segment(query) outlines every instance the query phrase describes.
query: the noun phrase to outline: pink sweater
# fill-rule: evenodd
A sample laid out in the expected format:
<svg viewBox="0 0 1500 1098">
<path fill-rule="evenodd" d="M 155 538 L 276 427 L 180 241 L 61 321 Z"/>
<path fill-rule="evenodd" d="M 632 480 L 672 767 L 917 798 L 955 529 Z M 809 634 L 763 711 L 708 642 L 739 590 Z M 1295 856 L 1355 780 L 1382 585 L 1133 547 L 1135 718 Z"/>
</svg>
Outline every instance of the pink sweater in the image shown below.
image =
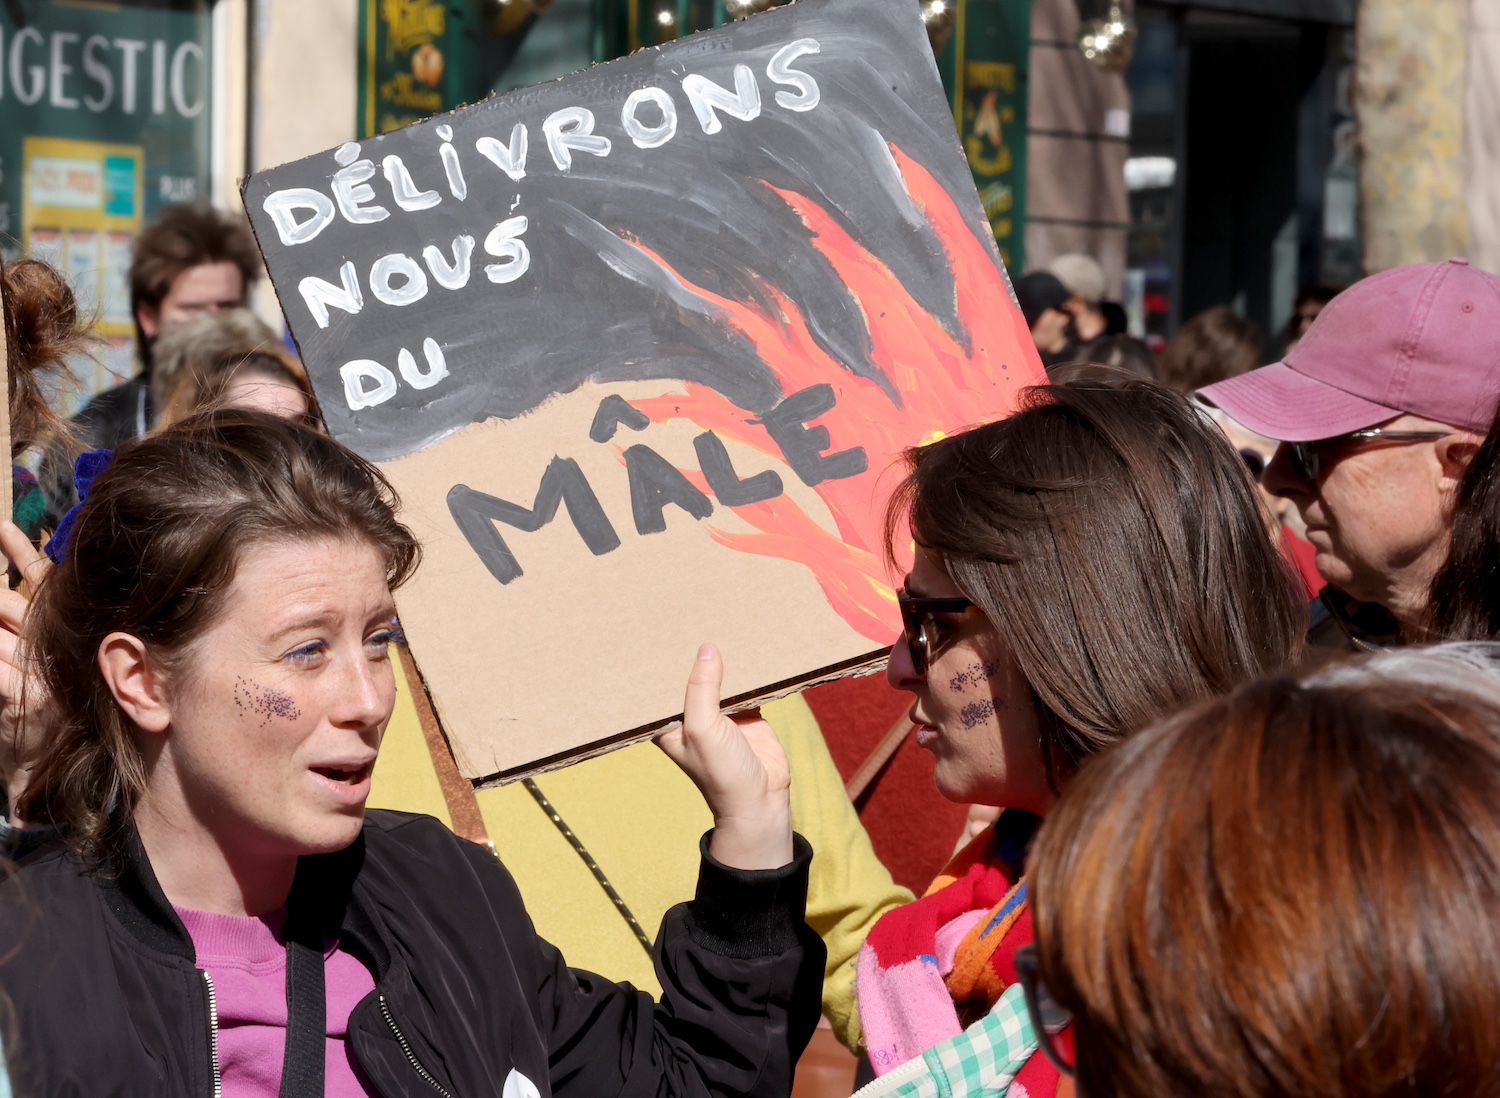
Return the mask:
<svg viewBox="0 0 1500 1098">
<path fill-rule="evenodd" d="M 258 918 L 198 912 L 173 905 L 194 943 L 198 967 L 210 973 L 216 993 L 219 1029 L 218 1050 L 224 1098 L 279 1098 L 287 1024 L 284 929 L 286 910 Z M 338 948 L 336 941 L 325 952 L 326 1039 L 325 1090 L 326 1098 L 370 1098 L 374 1094 L 363 1086 L 346 1046 L 347 1021 L 356 1003 L 376 989 L 373 977 L 360 960 Z"/>
</svg>

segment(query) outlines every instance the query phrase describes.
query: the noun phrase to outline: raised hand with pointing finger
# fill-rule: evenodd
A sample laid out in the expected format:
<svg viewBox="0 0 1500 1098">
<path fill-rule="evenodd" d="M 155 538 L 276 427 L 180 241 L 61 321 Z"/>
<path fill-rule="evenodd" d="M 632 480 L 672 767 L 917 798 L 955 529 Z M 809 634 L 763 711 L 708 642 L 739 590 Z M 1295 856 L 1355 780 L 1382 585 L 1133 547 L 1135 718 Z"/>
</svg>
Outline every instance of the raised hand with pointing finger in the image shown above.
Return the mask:
<svg viewBox="0 0 1500 1098">
<path fill-rule="evenodd" d="M 713 815 L 715 827 L 708 851 L 714 859 L 731 868 L 747 870 L 776 869 L 793 861 L 790 797 L 790 772 L 785 753 L 770 726 L 755 711 L 731 716 L 720 711 L 720 694 L 723 677 L 723 659 L 712 644 L 701 646 L 687 684 L 682 725 L 659 735 L 655 742 L 691 779 L 703 795 Z"/>
</svg>

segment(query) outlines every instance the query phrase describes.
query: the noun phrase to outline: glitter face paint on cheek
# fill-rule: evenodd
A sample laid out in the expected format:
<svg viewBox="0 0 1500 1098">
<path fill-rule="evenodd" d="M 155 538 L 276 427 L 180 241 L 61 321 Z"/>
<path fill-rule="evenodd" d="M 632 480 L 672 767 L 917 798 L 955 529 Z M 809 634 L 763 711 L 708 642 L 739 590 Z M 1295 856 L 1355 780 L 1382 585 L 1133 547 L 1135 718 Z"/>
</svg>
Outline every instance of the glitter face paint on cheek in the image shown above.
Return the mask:
<svg viewBox="0 0 1500 1098">
<path fill-rule="evenodd" d="M 977 686 L 994 678 L 1000 670 L 1000 659 L 995 659 L 981 663 L 975 663 L 952 677 L 948 683 L 951 693 L 961 693 L 972 686 Z"/>
<path fill-rule="evenodd" d="M 972 730 L 995 716 L 996 712 L 996 703 L 992 700 L 970 702 L 961 708 L 959 716 L 964 730 Z"/>
<path fill-rule="evenodd" d="M 294 722 L 301 717 L 301 711 L 290 695 L 283 691 L 250 682 L 242 677 L 237 677 L 234 693 L 235 705 L 245 716 L 261 716 L 260 726 L 264 727 L 274 717 Z"/>
</svg>

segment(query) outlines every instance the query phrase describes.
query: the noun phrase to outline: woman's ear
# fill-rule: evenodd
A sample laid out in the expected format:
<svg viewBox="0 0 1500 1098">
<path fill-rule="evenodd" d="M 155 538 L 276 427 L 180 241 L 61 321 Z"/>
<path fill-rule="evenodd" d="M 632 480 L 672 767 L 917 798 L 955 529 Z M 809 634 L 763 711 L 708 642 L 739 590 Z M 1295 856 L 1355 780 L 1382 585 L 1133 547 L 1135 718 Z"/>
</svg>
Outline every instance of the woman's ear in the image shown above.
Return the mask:
<svg viewBox="0 0 1500 1098">
<path fill-rule="evenodd" d="M 112 694 L 128 718 L 145 732 L 163 733 L 171 723 L 170 701 L 164 676 L 151 659 L 144 643 L 132 635 L 116 632 L 108 635 L 101 643 L 98 654 L 100 670 Z"/>
</svg>

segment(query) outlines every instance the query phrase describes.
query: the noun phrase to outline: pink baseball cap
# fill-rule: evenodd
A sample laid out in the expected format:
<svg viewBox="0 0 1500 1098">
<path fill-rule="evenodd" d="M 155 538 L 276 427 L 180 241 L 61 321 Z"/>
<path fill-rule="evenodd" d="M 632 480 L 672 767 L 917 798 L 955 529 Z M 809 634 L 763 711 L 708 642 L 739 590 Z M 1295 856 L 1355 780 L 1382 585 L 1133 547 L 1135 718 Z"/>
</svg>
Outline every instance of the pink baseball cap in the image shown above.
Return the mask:
<svg viewBox="0 0 1500 1098">
<path fill-rule="evenodd" d="M 1255 432 L 1281 441 L 1313 441 L 1367 428 L 1406 413 L 1483 433 L 1489 429 L 1500 395 L 1500 280 L 1456 258 L 1447 261 L 1398 267 L 1367 277 L 1334 297 L 1283 361 L 1199 389 L 1200 395 Z"/>
</svg>

